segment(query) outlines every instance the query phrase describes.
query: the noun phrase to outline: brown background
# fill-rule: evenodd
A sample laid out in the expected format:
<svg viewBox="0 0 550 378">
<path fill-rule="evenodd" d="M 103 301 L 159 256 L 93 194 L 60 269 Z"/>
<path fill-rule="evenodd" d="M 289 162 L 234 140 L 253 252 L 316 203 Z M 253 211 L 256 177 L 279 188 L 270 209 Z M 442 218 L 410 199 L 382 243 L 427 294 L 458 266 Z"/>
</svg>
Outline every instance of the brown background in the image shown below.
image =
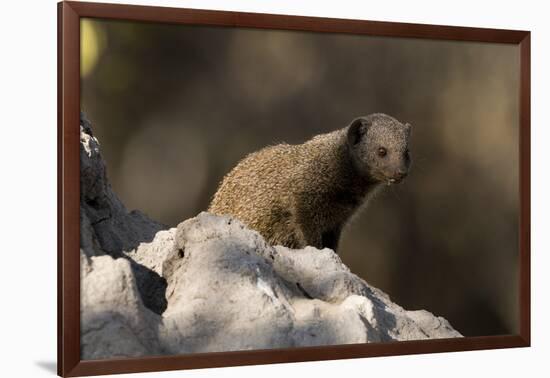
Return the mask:
<svg viewBox="0 0 550 378">
<path fill-rule="evenodd" d="M 299 143 L 318 133 L 343 127 L 355 116 L 381 111 L 413 124 L 413 169 L 405 184 L 386 190 L 344 235 L 340 255 L 351 270 L 382 290 L 407 309 L 426 309 L 445 317 L 465 336 L 517 333 L 518 167 L 518 107 L 519 63 L 517 46 L 464 42 L 454 42 L 292 32 L 163 25 L 114 21 L 94 21 L 83 27 L 83 52 L 82 107 L 94 125 L 94 134 L 100 139 L 112 186 L 129 208 L 137 208 L 171 227 L 205 209 L 221 177 L 247 153 L 277 142 Z M 95 45 L 97 59 L 87 58 Z"/>
</svg>

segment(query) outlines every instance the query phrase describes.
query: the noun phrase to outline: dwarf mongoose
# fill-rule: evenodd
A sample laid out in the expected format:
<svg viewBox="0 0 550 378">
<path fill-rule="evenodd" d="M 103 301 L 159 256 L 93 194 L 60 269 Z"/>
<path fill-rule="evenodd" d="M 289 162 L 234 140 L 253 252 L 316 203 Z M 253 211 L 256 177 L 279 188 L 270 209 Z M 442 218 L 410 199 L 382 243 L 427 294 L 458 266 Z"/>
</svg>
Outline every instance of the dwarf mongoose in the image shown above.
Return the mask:
<svg viewBox="0 0 550 378">
<path fill-rule="evenodd" d="M 272 245 L 281 245 L 292 248 L 302 248 L 308 245 L 316 247 L 336 249 L 342 228 L 356 210 L 364 204 L 375 190 L 384 184 L 388 185 L 402 181 L 409 171 L 410 159 L 408 144 L 411 127 L 408 123 L 403 124 L 388 115 L 378 113 L 356 118 L 346 127 L 330 133 L 319 135 L 304 143 L 297 145 L 281 144 L 264 148 L 247 156 L 223 179 L 209 207 L 210 213 L 232 216 L 242 221 L 249 227 L 257 231 Z"/>
</svg>

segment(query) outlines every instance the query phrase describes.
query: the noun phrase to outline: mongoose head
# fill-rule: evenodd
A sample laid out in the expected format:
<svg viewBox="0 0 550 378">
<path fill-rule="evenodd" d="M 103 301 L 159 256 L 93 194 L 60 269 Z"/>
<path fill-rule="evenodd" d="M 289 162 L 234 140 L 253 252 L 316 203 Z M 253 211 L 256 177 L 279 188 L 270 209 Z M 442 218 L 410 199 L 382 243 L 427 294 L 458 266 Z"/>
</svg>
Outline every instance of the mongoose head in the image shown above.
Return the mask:
<svg viewBox="0 0 550 378">
<path fill-rule="evenodd" d="M 356 118 L 349 126 L 347 132 L 347 140 L 353 165 L 355 169 L 361 176 L 369 181 L 389 184 L 400 183 L 408 174 L 411 161 L 408 145 L 411 127 L 408 123 L 403 124 L 388 115 L 378 113 Z"/>
</svg>

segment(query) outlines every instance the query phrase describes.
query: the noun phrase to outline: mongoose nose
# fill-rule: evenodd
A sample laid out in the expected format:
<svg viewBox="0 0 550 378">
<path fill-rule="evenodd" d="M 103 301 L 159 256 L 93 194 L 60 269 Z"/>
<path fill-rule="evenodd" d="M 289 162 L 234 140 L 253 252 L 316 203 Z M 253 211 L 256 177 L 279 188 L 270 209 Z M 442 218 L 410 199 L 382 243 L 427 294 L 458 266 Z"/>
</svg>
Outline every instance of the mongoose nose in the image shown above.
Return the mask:
<svg viewBox="0 0 550 378">
<path fill-rule="evenodd" d="M 407 172 L 403 170 L 397 170 L 394 176 L 395 178 L 400 180 L 407 176 Z"/>
</svg>

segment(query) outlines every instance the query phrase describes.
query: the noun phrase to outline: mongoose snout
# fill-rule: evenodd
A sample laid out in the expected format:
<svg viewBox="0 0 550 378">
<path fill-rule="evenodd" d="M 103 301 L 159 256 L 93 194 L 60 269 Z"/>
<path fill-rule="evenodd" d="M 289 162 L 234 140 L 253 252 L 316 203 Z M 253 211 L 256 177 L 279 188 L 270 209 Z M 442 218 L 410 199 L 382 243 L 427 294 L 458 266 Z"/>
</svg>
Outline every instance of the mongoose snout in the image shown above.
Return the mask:
<svg viewBox="0 0 550 378">
<path fill-rule="evenodd" d="M 404 178 L 408 175 L 408 171 L 407 171 L 400 169 L 398 170 L 397 170 L 389 180 L 390 183 L 393 184 L 402 182 Z"/>
</svg>

